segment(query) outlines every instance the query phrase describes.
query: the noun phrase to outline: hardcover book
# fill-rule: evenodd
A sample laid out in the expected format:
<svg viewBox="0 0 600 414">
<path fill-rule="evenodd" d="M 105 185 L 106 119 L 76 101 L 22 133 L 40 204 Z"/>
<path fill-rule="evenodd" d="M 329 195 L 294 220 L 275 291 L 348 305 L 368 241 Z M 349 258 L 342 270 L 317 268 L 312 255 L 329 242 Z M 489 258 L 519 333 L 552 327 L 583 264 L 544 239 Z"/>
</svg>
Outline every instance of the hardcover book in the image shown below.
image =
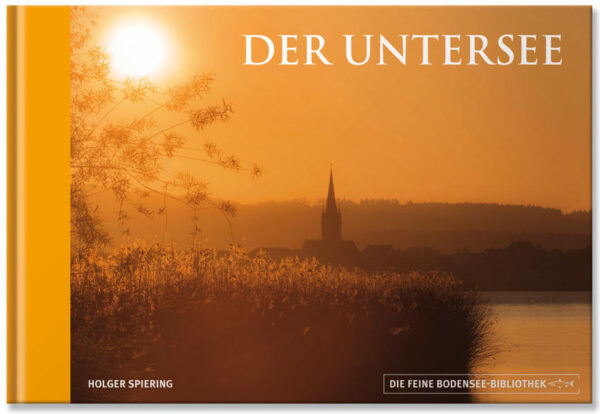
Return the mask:
<svg viewBox="0 0 600 414">
<path fill-rule="evenodd" d="M 591 7 L 479 7 L 333 6 L 229 7 L 201 6 L 70 7 L 8 6 L 8 402 L 381 403 L 591 402 L 592 309 Z"/>
</svg>

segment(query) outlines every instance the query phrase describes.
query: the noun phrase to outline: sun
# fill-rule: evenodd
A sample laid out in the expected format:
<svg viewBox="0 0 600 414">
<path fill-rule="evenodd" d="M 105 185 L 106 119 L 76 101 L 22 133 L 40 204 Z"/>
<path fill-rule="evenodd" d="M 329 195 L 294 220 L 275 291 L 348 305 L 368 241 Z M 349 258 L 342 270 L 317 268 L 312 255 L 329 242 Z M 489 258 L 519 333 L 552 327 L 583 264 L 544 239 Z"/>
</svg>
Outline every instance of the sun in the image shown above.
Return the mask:
<svg viewBox="0 0 600 414">
<path fill-rule="evenodd" d="M 110 37 L 107 48 L 111 55 L 111 65 L 113 70 L 120 75 L 128 77 L 141 77 L 157 75 L 163 67 L 167 58 L 167 41 L 166 36 L 160 27 L 150 22 L 138 21 L 123 22 L 120 26 L 115 28 Z"/>
</svg>

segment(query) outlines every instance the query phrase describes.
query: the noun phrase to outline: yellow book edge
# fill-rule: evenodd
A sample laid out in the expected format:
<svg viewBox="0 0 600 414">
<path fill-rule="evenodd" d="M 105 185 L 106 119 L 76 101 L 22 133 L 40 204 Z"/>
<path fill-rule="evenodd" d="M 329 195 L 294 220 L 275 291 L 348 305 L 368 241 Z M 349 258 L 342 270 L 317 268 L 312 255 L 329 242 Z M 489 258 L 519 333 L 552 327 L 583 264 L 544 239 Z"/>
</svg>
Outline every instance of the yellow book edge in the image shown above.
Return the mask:
<svg viewBox="0 0 600 414">
<path fill-rule="evenodd" d="M 70 183 L 69 160 L 70 129 L 69 122 L 70 88 L 69 71 L 70 7 L 8 6 L 7 13 L 7 245 L 7 403 L 35 402 L 42 403 L 69 402 L 70 398 L 70 238 L 69 187 Z"/>
</svg>

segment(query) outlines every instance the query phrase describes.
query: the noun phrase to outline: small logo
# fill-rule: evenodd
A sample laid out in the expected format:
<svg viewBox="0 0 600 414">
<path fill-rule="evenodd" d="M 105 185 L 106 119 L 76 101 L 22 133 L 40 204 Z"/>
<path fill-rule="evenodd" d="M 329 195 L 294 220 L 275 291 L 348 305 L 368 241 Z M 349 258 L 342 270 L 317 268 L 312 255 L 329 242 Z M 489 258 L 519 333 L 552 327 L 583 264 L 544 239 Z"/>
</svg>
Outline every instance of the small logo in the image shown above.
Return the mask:
<svg viewBox="0 0 600 414">
<path fill-rule="evenodd" d="M 574 380 L 569 381 L 565 381 L 560 378 L 559 379 L 548 383 L 548 385 L 555 387 L 557 387 L 559 389 L 570 387 L 574 387 Z"/>
</svg>

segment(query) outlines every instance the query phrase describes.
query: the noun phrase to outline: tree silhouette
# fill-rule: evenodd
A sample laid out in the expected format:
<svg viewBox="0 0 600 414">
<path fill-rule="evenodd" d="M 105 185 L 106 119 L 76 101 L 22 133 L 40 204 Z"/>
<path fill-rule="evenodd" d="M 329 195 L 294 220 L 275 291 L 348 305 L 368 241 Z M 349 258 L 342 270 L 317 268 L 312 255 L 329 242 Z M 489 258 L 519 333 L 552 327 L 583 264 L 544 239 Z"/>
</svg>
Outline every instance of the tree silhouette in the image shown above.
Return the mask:
<svg viewBox="0 0 600 414">
<path fill-rule="evenodd" d="M 215 79 L 211 74 L 199 74 L 184 82 L 162 90 L 148 78 L 128 78 L 121 82 L 109 77 L 111 58 L 105 49 L 92 43 L 91 34 L 97 17 L 82 7 L 72 7 L 71 12 L 71 215 L 73 245 L 79 249 L 85 249 L 108 242 L 108 235 L 103 228 L 97 206 L 90 199 L 96 192 L 111 191 L 118 205 L 117 219 L 123 232 L 128 234 L 126 205 L 145 216 L 166 215 L 166 202 L 168 198 L 177 200 L 193 210 L 192 232 L 196 237 L 200 231 L 198 211 L 207 207 L 219 209 L 228 221 L 236 212 L 230 201 L 213 199 L 209 195 L 207 183 L 186 171 L 167 171 L 165 164 L 168 159 L 181 158 L 209 164 L 236 171 L 246 171 L 255 178 L 262 173 L 257 165 L 245 169 L 236 156 L 223 153 L 214 142 L 206 140 L 198 147 L 187 147 L 188 137 L 178 132 L 185 124 L 199 132 L 214 123 L 227 121 L 232 114 L 232 106 L 224 100 L 216 105 L 201 104 L 202 98 L 206 95 Z M 143 108 L 147 112 L 127 119 L 113 119 L 125 103 Z M 180 116 L 180 120 L 167 125 L 157 122 L 154 116 L 164 111 Z M 162 207 L 154 210 L 148 207 L 146 201 L 152 192 L 160 194 L 164 202 Z"/>
</svg>

